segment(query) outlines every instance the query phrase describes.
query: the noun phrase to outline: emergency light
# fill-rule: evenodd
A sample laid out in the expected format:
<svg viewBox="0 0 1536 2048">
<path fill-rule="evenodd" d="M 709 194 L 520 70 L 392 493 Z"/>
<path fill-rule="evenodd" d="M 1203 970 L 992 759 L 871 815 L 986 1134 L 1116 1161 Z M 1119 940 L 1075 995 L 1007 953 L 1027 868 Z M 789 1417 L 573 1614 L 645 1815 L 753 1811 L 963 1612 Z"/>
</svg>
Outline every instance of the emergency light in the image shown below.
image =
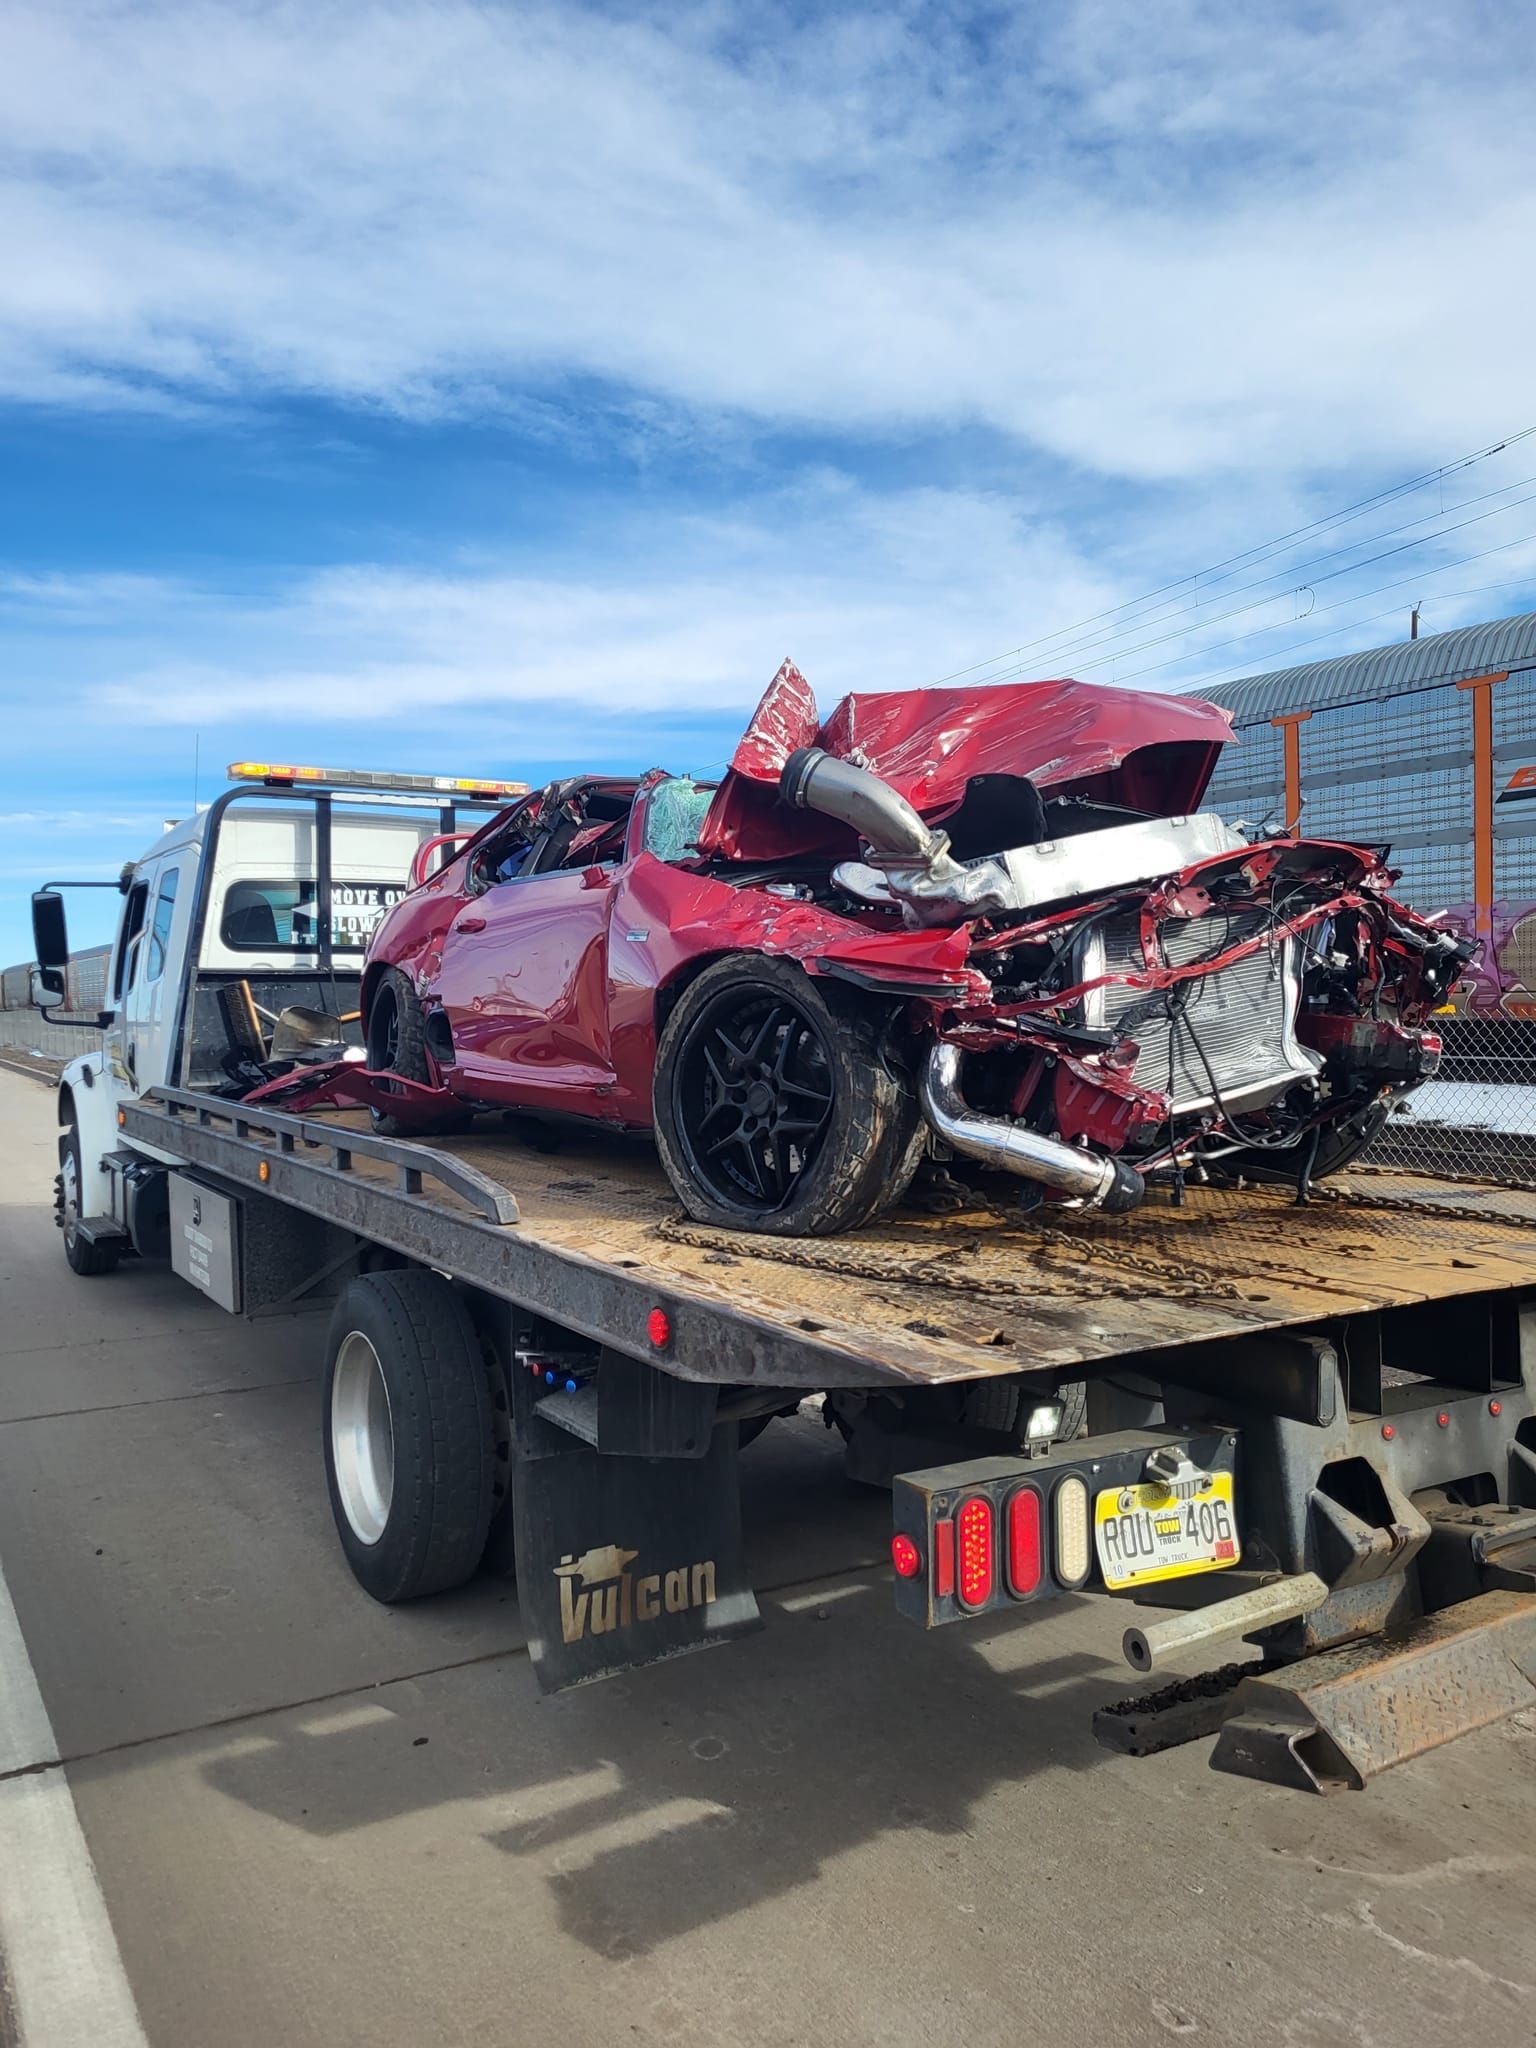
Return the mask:
<svg viewBox="0 0 1536 2048">
<path fill-rule="evenodd" d="M 530 786 L 524 782 L 355 770 L 334 770 L 318 767 L 242 761 L 230 764 L 227 773 L 231 781 L 261 783 L 270 787 L 290 787 L 310 784 L 377 791 L 475 798 L 513 799 L 528 794 Z"/>
</svg>

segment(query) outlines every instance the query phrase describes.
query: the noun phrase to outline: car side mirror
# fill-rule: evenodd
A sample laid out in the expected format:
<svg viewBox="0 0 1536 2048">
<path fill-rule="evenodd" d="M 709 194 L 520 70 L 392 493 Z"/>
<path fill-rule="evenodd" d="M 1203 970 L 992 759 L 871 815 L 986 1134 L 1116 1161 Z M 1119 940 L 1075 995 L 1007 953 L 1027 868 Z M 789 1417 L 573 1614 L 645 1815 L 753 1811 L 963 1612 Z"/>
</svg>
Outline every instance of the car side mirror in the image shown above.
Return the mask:
<svg viewBox="0 0 1536 2048">
<path fill-rule="evenodd" d="M 582 889 L 593 889 L 607 886 L 610 878 L 609 871 L 602 866 L 594 865 L 582 870 L 581 883 Z"/>
<path fill-rule="evenodd" d="M 29 999 L 32 1006 L 45 1011 L 63 1000 L 66 990 L 65 975 L 60 970 L 32 967 L 29 988 Z"/>
</svg>

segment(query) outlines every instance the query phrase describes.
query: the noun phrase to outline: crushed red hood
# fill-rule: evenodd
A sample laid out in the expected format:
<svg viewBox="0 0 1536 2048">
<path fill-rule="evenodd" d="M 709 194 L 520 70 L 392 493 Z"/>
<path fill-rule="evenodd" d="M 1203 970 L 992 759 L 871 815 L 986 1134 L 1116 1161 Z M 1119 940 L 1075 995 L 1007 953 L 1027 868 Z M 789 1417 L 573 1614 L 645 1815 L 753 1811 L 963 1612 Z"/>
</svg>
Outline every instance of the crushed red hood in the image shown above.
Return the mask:
<svg viewBox="0 0 1536 2048">
<path fill-rule="evenodd" d="M 855 850 L 850 828 L 813 813 L 789 810 L 778 802 L 778 777 L 793 750 L 812 745 L 871 770 L 907 799 L 929 823 L 939 824 L 963 802 L 971 777 L 993 774 L 1025 775 L 1053 796 L 1078 796 L 1166 816 L 1191 812 L 1200 801 L 1222 746 L 1232 739 L 1229 712 L 1208 702 L 1062 679 L 1003 685 L 861 693 L 846 696 L 823 722 L 805 676 L 786 660 L 764 695 L 737 747 L 699 834 L 700 852 L 731 859 L 766 860 L 802 853 L 840 857 Z"/>
</svg>

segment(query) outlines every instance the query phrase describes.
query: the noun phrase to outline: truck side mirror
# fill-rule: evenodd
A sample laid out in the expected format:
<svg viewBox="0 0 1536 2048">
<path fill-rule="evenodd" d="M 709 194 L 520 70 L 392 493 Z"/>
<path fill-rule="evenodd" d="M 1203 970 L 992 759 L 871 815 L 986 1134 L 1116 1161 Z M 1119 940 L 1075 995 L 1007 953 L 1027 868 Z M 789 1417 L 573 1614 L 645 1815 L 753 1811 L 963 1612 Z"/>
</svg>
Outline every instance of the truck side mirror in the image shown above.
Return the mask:
<svg viewBox="0 0 1536 2048">
<path fill-rule="evenodd" d="M 38 970 L 36 981 L 43 991 L 55 1000 L 62 1000 L 66 991 L 66 975 L 69 959 L 69 949 L 65 908 L 62 896 L 55 891 L 43 890 L 32 895 L 32 916 L 35 956 Z"/>
</svg>

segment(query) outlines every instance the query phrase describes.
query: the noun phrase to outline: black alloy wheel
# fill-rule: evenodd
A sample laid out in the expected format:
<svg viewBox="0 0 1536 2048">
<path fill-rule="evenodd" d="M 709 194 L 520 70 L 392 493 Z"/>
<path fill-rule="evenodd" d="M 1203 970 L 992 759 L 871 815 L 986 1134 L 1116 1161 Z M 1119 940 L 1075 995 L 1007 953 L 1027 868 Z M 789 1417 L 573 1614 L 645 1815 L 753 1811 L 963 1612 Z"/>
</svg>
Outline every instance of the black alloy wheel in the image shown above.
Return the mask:
<svg viewBox="0 0 1536 2048">
<path fill-rule="evenodd" d="M 712 962 L 679 995 L 659 1040 L 653 1097 L 658 1149 L 683 1206 L 697 1220 L 779 1235 L 821 1235 L 855 1227 L 901 1197 L 914 1171 L 926 1137 L 908 1073 L 891 1051 L 892 1013 L 886 1006 L 816 979 L 786 960 L 736 955 Z"/>
<path fill-rule="evenodd" d="M 713 1195 L 730 1203 L 745 1200 L 766 1212 L 782 1209 L 815 1159 L 833 1107 L 834 1085 L 828 1049 L 815 1020 L 794 1000 L 750 985 L 740 991 L 724 989 L 713 1000 L 693 1032 L 678 1074 L 679 1125 L 692 1171 Z"/>
</svg>

